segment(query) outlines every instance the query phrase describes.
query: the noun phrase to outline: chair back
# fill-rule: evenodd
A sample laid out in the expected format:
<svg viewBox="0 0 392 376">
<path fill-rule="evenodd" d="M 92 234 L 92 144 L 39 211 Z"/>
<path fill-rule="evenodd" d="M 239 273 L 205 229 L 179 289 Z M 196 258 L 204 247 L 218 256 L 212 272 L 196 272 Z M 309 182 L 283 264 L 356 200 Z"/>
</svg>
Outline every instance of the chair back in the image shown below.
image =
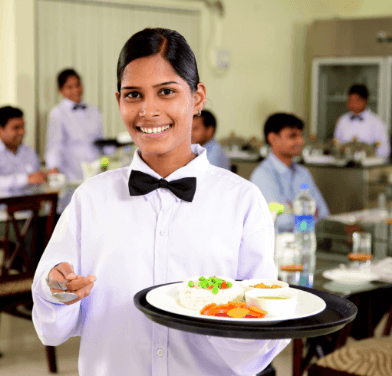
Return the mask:
<svg viewBox="0 0 392 376">
<path fill-rule="evenodd" d="M 0 235 L 0 246 L 4 251 L 4 256 L 1 268 L 1 278 L 5 277 L 13 274 L 13 266 L 19 255 L 19 260 L 23 260 L 22 268 L 19 272 L 25 274 L 33 274 L 37 265 L 37 256 L 42 256 L 36 254 L 37 250 L 37 243 L 42 245 L 41 253 L 46 246 L 55 227 L 55 220 L 58 197 L 58 193 L 44 193 L 31 195 L 0 198 L 0 206 L 6 205 L 6 218 L 4 236 Z M 39 219 L 46 219 L 44 230 L 38 234 L 38 228 Z M 21 218 L 25 219 L 28 216 L 20 230 Z M 15 235 L 15 239 L 11 239 L 12 229 Z M 45 212 L 44 217 L 40 217 L 40 213 Z"/>
</svg>

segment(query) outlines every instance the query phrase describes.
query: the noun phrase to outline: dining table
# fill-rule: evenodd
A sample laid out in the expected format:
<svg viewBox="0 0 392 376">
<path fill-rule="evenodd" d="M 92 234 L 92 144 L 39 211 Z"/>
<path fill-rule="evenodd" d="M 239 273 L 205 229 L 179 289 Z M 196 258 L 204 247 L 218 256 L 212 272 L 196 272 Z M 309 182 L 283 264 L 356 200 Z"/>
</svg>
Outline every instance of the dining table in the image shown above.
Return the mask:
<svg viewBox="0 0 392 376">
<path fill-rule="evenodd" d="M 39 195 L 45 193 L 57 193 L 58 197 L 55 220 L 56 222 L 71 200 L 73 194 L 82 181 L 76 181 L 74 182 L 67 182 L 61 186 L 58 187 L 50 186 L 47 182 L 40 185 L 30 186 L 23 189 L 15 190 L 2 190 L 0 187 L 0 198 L 18 197 Z M 42 235 L 45 231 L 50 205 L 42 205 L 36 225 L 38 228 L 38 233 Z M 18 224 L 19 229 L 21 232 L 26 222 L 31 216 L 31 211 L 19 211 L 14 214 Z M 7 214 L 6 207 L 0 204 L 0 238 L 5 235 L 6 228 Z M 8 228 L 9 234 L 8 233 L 9 238 L 13 244 L 17 244 L 18 238 L 13 225 Z M 30 228 L 25 238 L 25 243 L 28 250 L 31 246 L 32 238 L 32 232 Z M 3 259 L 3 250 L 0 249 L 0 266 Z M 36 255 L 38 260 L 44 250 L 42 248 Z M 16 268 L 20 266 L 21 259 L 16 261 Z M 38 246 L 39 249 L 43 247 L 43 244 Z"/>
<path fill-rule="evenodd" d="M 74 192 L 77 188 L 83 181 L 68 181 L 62 185 L 57 187 L 51 186 L 46 182 L 42 184 L 29 186 L 25 188 L 16 190 L 2 190 L 0 187 L 0 198 L 14 197 L 47 193 L 52 193 L 54 192 L 58 194 L 57 214 L 59 215 L 65 210 L 66 206 L 70 203 L 72 196 Z M 5 208 L 0 207 L 0 223 L 5 222 L 6 218 L 6 213 Z M 24 220 L 28 217 L 28 213 L 21 212 L 17 214 L 17 219 Z M 40 214 L 40 215 L 45 216 L 45 211 L 44 207 Z"/>
<path fill-rule="evenodd" d="M 373 337 L 375 328 L 380 322 L 384 315 L 388 314 L 388 318 L 382 335 L 389 335 L 391 330 L 392 322 L 392 279 L 388 280 L 380 278 L 369 281 L 353 281 L 334 280 L 333 275 L 330 271 L 350 269 L 349 261 L 347 255 L 317 250 L 316 253 L 316 265 L 312 280 L 313 280 L 313 289 L 330 293 L 348 299 L 357 306 L 358 310 L 356 318 L 338 331 L 330 334 L 317 337 L 293 339 L 292 343 L 293 349 L 293 356 L 292 360 L 293 368 L 293 376 L 302 376 L 309 366 L 314 358 L 320 358 L 340 347 L 344 346 L 348 338 L 352 337 L 357 340 Z M 375 265 L 383 260 L 375 258 L 372 262 Z"/>
</svg>

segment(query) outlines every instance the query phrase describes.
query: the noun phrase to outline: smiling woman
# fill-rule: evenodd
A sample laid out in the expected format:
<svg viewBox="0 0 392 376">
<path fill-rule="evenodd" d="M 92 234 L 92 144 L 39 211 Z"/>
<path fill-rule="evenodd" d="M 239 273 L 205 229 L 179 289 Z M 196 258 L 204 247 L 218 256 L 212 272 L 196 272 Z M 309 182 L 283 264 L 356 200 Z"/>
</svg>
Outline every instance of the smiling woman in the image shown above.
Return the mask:
<svg viewBox="0 0 392 376">
<path fill-rule="evenodd" d="M 122 118 L 132 138 L 139 148 L 143 159 L 150 167 L 164 177 L 191 161 L 195 156 L 191 149 L 191 135 L 192 119 L 204 106 L 206 99 L 206 90 L 204 84 L 199 82 L 199 77 L 195 58 L 191 49 L 182 36 L 175 31 L 164 29 L 146 29 L 131 37 L 124 46 L 120 54 L 117 72 L 118 91 L 116 95 Z"/>
<path fill-rule="evenodd" d="M 267 204 L 256 186 L 227 170 L 211 165 L 207 158 L 207 151 L 199 145 L 191 145 L 192 118 L 205 106 L 206 87 L 200 82 L 194 55 L 184 38 L 175 31 L 164 29 L 145 29 L 130 38 L 121 51 L 118 66 L 116 97 L 124 124 L 138 147 L 130 166 L 105 172 L 86 181 L 76 190 L 68 207 L 61 217 L 37 269 L 33 287 L 35 328 L 44 344 L 58 345 L 72 336 L 81 335 L 79 370 L 80 376 L 136 375 L 141 376 L 164 375 L 212 376 L 238 374 L 254 374 L 262 370 L 287 344 L 288 340 L 243 341 L 192 334 L 167 328 L 148 320 L 131 302 L 137 292 L 149 286 L 183 281 L 194 275 L 221 275 L 233 279 L 265 278 L 276 279 L 273 261 L 273 225 Z M 68 292 L 76 293 L 77 298 L 62 305 L 51 294 L 59 292 L 46 284 L 46 276 L 65 284 Z"/>
</svg>

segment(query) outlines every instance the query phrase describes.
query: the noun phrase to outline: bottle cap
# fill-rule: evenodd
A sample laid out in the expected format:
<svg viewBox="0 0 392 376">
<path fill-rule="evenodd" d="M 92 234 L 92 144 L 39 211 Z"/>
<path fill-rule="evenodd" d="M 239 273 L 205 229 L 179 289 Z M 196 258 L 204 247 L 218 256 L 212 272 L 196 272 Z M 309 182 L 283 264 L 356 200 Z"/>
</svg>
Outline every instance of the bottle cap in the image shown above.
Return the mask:
<svg viewBox="0 0 392 376">
<path fill-rule="evenodd" d="M 309 189 L 309 185 L 307 184 L 301 184 L 300 188 L 303 189 Z"/>
</svg>

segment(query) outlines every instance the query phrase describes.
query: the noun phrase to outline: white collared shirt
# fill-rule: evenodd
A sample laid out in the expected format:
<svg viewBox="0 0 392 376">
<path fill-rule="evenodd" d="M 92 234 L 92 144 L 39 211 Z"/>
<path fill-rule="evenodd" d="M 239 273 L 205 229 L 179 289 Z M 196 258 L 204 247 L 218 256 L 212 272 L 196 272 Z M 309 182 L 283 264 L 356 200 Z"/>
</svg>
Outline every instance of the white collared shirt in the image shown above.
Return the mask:
<svg viewBox="0 0 392 376">
<path fill-rule="evenodd" d="M 340 117 L 335 128 L 334 137 L 338 139 L 342 143 L 351 142 L 355 136 L 362 143 L 373 144 L 380 141 L 380 145 L 377 149 L 377 156 L 388 157 L 390 156 L 390 143 L 386 126 L 378 116 L 368 109 L 359 114 L 362 119 L 357 118 L 351 119 L 353 113 L 349 112 Z"/>
<path fill-rule="evenodd" d="M 57 106 L 52 109 L 48 116 L 47 143 L 45 157 L 46 165 L 48 169 L 56 167 L 67 176 L 68 180 L 73 181 L 83 179 L 83 174 L 81 162 L 86 162 L 90 163 L 96 160 L 99 155 L 99 149 L 93 145 L 95 140 L 103 138 L 102 118 L 99 110 L 94 106 L 90 104 L 86 104 L 86 109 L 81 109 L 73 110 L 75 102 L 64 98 Z"/>
<path fill-rule="evenodd" d="M 256 186 L 229 171 L 210 165 L 204 148 L 193 144 L 193 152 L 198 156 L 187 165 L 177 170 L 167 177 L 167 181 L 193 176 L 197 178 L 197 189 L 192 203 L 180 200 L 169 190 L 160 188 L 144 196 L 129 196 L 128 181 L 131 170 L 138 170 L 160 179 L 159 175 L 145 164 L 136 151 L 130 167 L 109 171 L 88 180 L 77 189 L 70 204 L 61 217 L 37 268 L 33 288 L 34 307 L 33 318 L 36 331 L 45 345 L 58 345 L 72 336 L 81 336 L 79 371 L 81 376 L 135 375 L 140 376 L 188 376 L 251 375 L 259 372 L 288 344 L 289 340 L 253 341 L 202 336 L 171 329 L 149 321 L 133 304 L 133 297 L 139 291 L 151 286 L 177 281 L 200 275 L 219 275 L 240 279 L 276 277 L 273 260 L 274 238 L 273 224 L 266 202 Z M 90 295 L 78 303 L 68 306 L 54 303 L 44 279 L 53 266 L 64 261 L 71 263 L 76 273 L 85 276 L 92 274 L 98 278 Z"/>
<path fill-rule="evenodd" d="M 0 139 L 0 191 L 13 191 L 22 189 L 28 185 L 28 176 L 36 171 L 40 170 L 41 166 L 37 153 L 25 144 L 21 144 L 18 148 L 16 154 L 7 148 L 4 143 Z"/>
</svg>

